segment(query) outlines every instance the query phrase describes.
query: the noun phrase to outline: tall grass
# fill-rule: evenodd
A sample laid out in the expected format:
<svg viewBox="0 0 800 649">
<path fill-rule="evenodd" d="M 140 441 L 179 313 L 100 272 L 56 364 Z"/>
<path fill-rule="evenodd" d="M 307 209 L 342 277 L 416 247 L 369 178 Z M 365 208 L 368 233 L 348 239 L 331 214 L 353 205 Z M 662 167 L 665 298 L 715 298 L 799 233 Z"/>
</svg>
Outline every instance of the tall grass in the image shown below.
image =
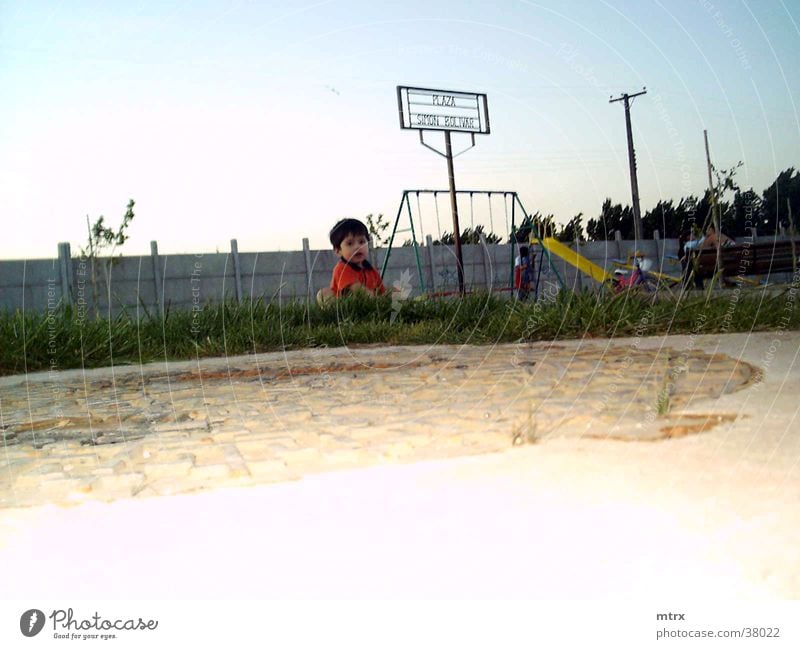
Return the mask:
<svg viewBox="0 0 800 649">
<path fill-rule="evenodd" d="M 226 355 L 320 346 L 337 346 L 372 343 L 401 344 L 461 343 L 480 344 L 501 342 L 567 339 L 579 337 L 610 337 L 686 333 L 708 333 L 800 328 L 800 302 L 786 293 L 768 296 L 760 292 L 714 296 L 688 293 L 679 298 L 652 299 L 638 294 L 603 295 L 563 292 L 549 303 L 520 302 L 492 295 L 478 294 L 443 299 L 413 300 L 394 306 L 389 295 L 375 299 L 358 294 L 325 306 L 296 302 L 282 305 L 258 301 L 207 306 L 198 311 L 166 311 L 164 318 L 124 312 L 114 319 L 80 319 L 69 307 L 47 314 L 0 313 L 0 374 L 99 366 Z"/>
</svg>

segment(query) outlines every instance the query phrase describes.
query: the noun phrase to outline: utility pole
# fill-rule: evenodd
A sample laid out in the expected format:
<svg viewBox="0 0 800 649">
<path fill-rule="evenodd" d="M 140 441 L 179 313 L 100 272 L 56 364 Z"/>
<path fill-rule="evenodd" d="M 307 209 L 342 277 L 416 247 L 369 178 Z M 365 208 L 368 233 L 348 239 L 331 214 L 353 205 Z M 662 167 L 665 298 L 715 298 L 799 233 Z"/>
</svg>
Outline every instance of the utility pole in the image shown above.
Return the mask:
<svg viewBox="0 0 800 649">
<path fill-rule="evenodd" d="M 630 105 L 629 100 L 642 95 L 646 94 L 646 87 L 640 92 L 630 95 L 626 93 L 615 99 L 610 99 L 609 102 L 624 101 L 627 134 L 627 139 L 630 171 L 632 195 L 634 224 L 634 236 L 637 241 L 643 239 L 643 232 L 641 220 L 637 174 L 630 115 Z"/>
<path fill-rule="evenodd" d="M 448 129 L 444 131 L 445 140 L 448 175 L 455 240 L 455 246 L 457 265 L 457 272 L 459 292 L 462 296 L 465 292 L 464 275 L 464 271 L 461 242 L 460 241 L 460 230 L 456 191 L 454 176 L 453 158 L 451 140 L 451 133 Z"/>
<path fill-rule="evenodd" d="M 714 187 L 712 176 L 712 164 L 710 158 L 707 130 L 704 129 L 704 138 L 707 161 L 707 166 L 709 187 L 711 206 L 711 214 L 716 236 L 716 253 L 715 274 L 719 275 L 722 266 L 721 259 L 721 227 L 719 210 L 717 205 L 718 201 L 717 193 Z"/>
</svg>

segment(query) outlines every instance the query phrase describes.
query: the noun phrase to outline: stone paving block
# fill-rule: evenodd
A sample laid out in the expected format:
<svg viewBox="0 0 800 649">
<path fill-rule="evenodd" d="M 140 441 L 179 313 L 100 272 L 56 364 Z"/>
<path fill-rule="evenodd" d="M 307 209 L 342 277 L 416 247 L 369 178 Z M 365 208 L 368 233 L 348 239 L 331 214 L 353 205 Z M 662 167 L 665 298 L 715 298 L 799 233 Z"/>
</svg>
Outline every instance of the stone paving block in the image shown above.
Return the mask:
<svg viewBox="0 0 800 649">
<path fill-rule="evenodd" d="M 337 436 L 329 435 L 327 436 L 320 436 L 320 441 L 317 447 L 322 452 L 345 450 L 356 450 L 365 446 L 364 440 L 370 439 L 375 439 L 375 437 L 356 439 L 349 436 Z"/>
<path fill-rule="evenodd" d="M 322 466 L 326 468 L 339 468 L 363 466 L 373 464 L 377 462 L 379 457 L 374 451 L 370 451 L 366 449 L 355 450 L 329 451 L 322 454 L 321 459 Z"/>
<path fill-rule="evenodd" d="M 0 508 L 13 507 L 20 507 L 25 506 L 17 495 L 16 491 L 12 489 L 4 489 L 0 491 Z"/>
<path fill-rule="evenodd" d="M 0 498 L 9 506 L 27 507 L 47 503 L 60 503 L 69 504 L 95 497 L 92 488 L 92 481 L 87 479 L 72 479 L 63 477 L 43 481 L 36 485 L 28 484 L 23 487 L 15 486 L 4 493 Z"/>
<path fill-rule="evenodd" d="M 245 431 L 244 432 L 240 432 L 225 441 L 236 443 L 244 442 L 261 442 L 275 438 L 272 434 L 263 432 Z M 288 442 L 292 439 L 289 437 L 285 437 L 285 438 Z"/>
<path fill-rule="evenodd" d="M 97 469 L 101 468 L 105 465 L 95 457 L 91 458 L 76 458 L 72 461 L 66 460 L 64 463 L 64 472 L 71 477 L 74 477 L 93 474 Z"/>
<path fill-rule="evenodd" d="M 38 467 L 34 467 L 33 470 L 29 470 L 17 476 L 14 482 L 15 488 L 23 489 L 28 488 L 37 488 L 44 483 L 50 481 L 69 478 L 64 471 L 56 471 L 52 470 L 46 473 L 42 472 Z"/>
<path fill-rule="evenodd" d="M 125 473 L 109 476 L 100 476 L 93 484 L 93 490 L 99 497 L 105 500 L 130 497 L 136 489 L 142 486 L 145 482 L 145 477 L 143 473 Z"/>
<path fill-rule="evenodd" d="M 29 446 L 20 446 L 16 445 L 11 447 L 4 447 L 1 452 L 0 457 L 0 461 L 6 461 L 37 459 L 41 458 L 41 451 L 37 451 Z"/>
<path fill-rule="evenodd" d="M 118 459 L 112 460 L 106 465 L 113 470 L 114 474 L 134 473 L 134 467 L 138 466 L 145 460 L 141 459 L 136 461 L 125 459 Z"/>
<path fill-rule="evenodd" d="M 63 473 L 64 467 L 61 462 L 43 462 L 33 465 L 26 474 L 32 476 L 44 476 L 50 474 L 56 474 Z"/>
<path fill-rule="evenodd" d="M 39 485 L 38 490 L 46 499 L 53 499 L 57 502 L 64 501 L 77 501 L 85 499 L 90 495 L 93 490 L 93 480 L 89 479 L 75 479 L 65 478 L 46 481 Z"/>
<path fill-rule="evenodd" d="M 273 456 L 278 456 L 296 449 L 294 449 L 283 444 L 268 443 L 267 446 Z"/>
<path fill-rule="evenodd" d="M 187 477 L 174 477 L 165 476 L 148 480 L 132 490 L 132 495 L 138 498 L 152 497 L 157 496 L 168 496 L 195 490 L 200 486 L 196 481 L 192 481 Z"/>
<path fill-rule="evenodd" d="M 0 493 L 0 502 L 3 506 L 12 507 L 28 507 L 39 506 L 53 501 L 48 501 L 38 489 L 32 488 L 27 488 L 23 489 L 18 489 L 10 490 L 4 493 Z"/>
<path fill-rule="evenodd" d="M 318 433 L 307 430 L 299 430 L 291 433 L 289 436 L 295 442 L 298 447 L 318 447 L 320 444 L 320 437 Z"/>
<path fill-rule="evenodd" d="M 289 450 L 279 455 L 280 460 L 284 462 L 287 466 L 292 467 L 298 465 L 306 465 L 319 463 L 321 459 L 321 455 L 318 449 L 314 448 L 300 448 L 302 449 Z"/>
<path fill-rule="evenodd" d="M 90 473 L 91 476 L 97 477 L 114 475 L 118 473 L 113 467 L 104 466 L 100 466 L 93 469 Z"/>
<path fill-rule="evenodd" d="M 276 409 L 271 411 L 254 413 L 255 419 L 245 424 L 248 427 L 262 428 L 275 426 L 277 424 L 292 425 L 304 423 L 311 421 L 313 417 L 312 411 L 305 409 L 299 409 L 295 410 L 283 409 Z"/>
<path fill-rule="evenodd" d="M 224 464 L 226 456 L 223 445 L 217 444 L 211 445 L 197 446 L 193 448 L 194 462 L 195 466 L 202 466 L 220 464 Z"/>
<path fill-rule="evenodd" d="M 409 443 L 402 441 L 395 441 L 391 442 L 383 442 L 369 445 L 368 449 L 383 458 L 388 459 L 396 459 L 404 457 L 408 457 L 414 455 L 415 451 L 414 447 Z"/>
<path fill-rule="evenodd" d="M 231 468 L 226 464 L 208 464 L 204 465 L 191 467 L 188 476 L 191 480 L 198 480 L 211 482 L 227 478 L 231 475 Z"/>
<path fill-rule="evenodd" d="M 187 475 L 193 464 L 192 460 L 188 459 L 162 463 L 158 462 L 146 463 L 141 467 L 148 481 L 149 480 L 165 477 L 179 477 Z"/>
<path fill-rule="evenodd" d="M 234 444 L 225 444 L 223 447 L 225 462 L 230 467 L 230 475 L 233 477 L 243 477 L 249 475 L 247 464 L 238 449 Z"/>
<path fill-rule="evenodd" d="M 252 434 L 252 432 L 245 429 L 237 424 L 238 425 L 227 425 L 223 427 L 215 428 L 217 427 L 212 428 L 209 435 L 214 443 L 222 443 L 234 441 L 241 436 L 247 436 Z"/>
<path fill-rule="evenodd" d="M 188 461 L 192 464 L 195 460 L 196 455 L 188 450 L 194 447 L 188 444 L 182 444 L 160 449 L 160 451 L 151 453 L 146 450 L 143 454 L 141 462 L 147 464 L 165 464 Z"/>
<path fill-rule="evenodd" d="M 264 461 L 257 461 L 249 462 L 247 466 L 250 473 L 254 478 L 260 481 L 285 481 L 298 479 L 301 475 L 293 470 L 280 460 L 268 460 Z"/>
<path fill-rule="evenodd" d="M 142 498 L 164 496 L 174 495 L 177 491 L 165 491 L 163 492 L 157 489 L 150 484 L 143 484 L 143 485 L 131 491 L 131 497 Z"/>
<path fill-rule="evenodd" d="M 185 421 L 183 422 L 166 422 L 153 426 L 153 432 L 158 433 L 179 431 L 209 430 L 208 424 L 204 421 Z"/>
<path fill-rule="evenodd" d="M 12 461 L 0 461 L 0 485 L 4 479 L 10 481 L 19 476 L 32 468 L 33 462 L 29 460 L 14 460 Z"/>
<path fill-rule="evenodd" d="M 426 448 L 432 445 L 436 441 L 432 435 L 421 433 L 415 433 L 409 434 L 407 433 L 402 435 L 402 441 L 408 444 L 415 449 Z"/>
<path fill-rule="evenodd" d="M 273 449 L 275 444 L 269 444 L 264 441 L 251 441 L 249 442 L 237 442 L 236 447 L 246 463 L 253 461 L 258 461 L 275 459 L 277 454 Z M 290 450 L 286 447 L 283 447 L 284 450 Z"/>
</svg>

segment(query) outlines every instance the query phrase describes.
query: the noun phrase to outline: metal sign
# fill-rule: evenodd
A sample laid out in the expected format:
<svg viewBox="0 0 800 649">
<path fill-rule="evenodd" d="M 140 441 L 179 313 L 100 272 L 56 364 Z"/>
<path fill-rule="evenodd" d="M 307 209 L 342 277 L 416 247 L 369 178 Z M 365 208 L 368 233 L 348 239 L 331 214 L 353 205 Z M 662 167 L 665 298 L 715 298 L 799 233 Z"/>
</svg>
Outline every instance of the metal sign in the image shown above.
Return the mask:
<svg viewBox="0 0 800 649">
<path fill-rule="evenodd" d="M 408 129 L 435 130 L 488 134 L 490 132 L 488 112 L 487 95 L 478 93 L 397 86 L 398 106 L 401 128 Z"/>
</svg>

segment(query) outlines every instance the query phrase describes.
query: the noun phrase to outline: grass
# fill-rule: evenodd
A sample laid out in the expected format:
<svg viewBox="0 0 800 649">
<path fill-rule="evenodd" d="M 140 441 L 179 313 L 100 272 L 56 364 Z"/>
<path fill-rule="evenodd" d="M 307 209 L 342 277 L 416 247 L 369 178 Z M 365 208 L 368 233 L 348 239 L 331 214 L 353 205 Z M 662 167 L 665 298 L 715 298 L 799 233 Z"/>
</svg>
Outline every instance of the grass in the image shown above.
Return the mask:
<svg viewBox="0 0 800 649">
<path fill-rule="evenodd" d="M 529 404 L 527 412 L 527 419 L 524 424 L 517 424 L 512 427 L 512 445 L 533 444 L 538 443 L 539 439 L 537 433 L 537 422 L 534 416 L 532 406 Z"/>
<path fill-rule="evenodd" d="M 70 308 L 60 308 L 49 314 L 15 313 L 0 314 L 0 375 L 45 370 L 103 366 L 314 347 L 372 344 L 478 344 L 597 337 L 616 337 L 687 333 L 701 334 L 800 328 L 800 303 L 790 292 L 768 296 L 761 292 L 730 294 L 712 296 L 688 293 L 681 297 L 652 298 L 635 294 L 604 295 L 564 292 L 548 303 L 518 302 L 486 294 L 474 294 L 459 298 L 411 300 L 394 307 L 389 296 L 375 299 L 358 294 L 323 307 L 296 302 L 282 305 L 258 301 L 207 306 L 198 312 L 168 310 L 163 318 L 149 314 L 124 313 L 112 320 L 81 318 Z"/>
<path fill-rule="evenodd" d="M 664 416 L 668 414 L 670 409 L 670 398 L 669 391 L 664 387 L 662 387 L 659 392 L 657 397 L 656 404 L 656 411 L 659 416 Z"/>
</svg>

